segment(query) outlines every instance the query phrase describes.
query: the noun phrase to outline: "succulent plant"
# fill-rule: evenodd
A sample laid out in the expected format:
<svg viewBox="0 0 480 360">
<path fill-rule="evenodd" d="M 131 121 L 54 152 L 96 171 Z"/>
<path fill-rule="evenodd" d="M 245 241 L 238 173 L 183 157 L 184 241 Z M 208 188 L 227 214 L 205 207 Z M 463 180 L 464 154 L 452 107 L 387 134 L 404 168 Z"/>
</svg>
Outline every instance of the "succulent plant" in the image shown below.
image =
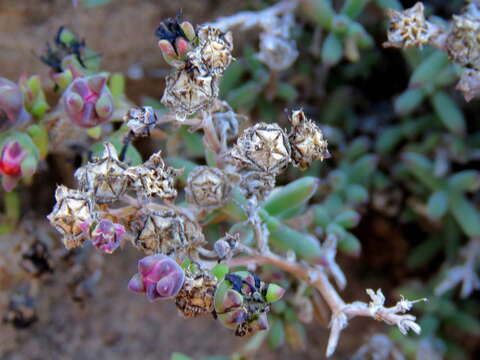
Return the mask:
<svg viewBox="0 0 480 360">
<path fill-rule="evenodd" d="M 215 311 L 219 319 L 223 325 L 229 328 L 234 329 L 237 336 L 243 336 L 258 330 L 264 330 L 268 329 L 268 325 L 267 314 L 270 309 L 270 304 L 281 299 L 285 291 L 280 286 L 273 284 L 266 284 L 253 274 L 245 271 L 231 273 L 226 275 L 224 280 L 218 284 L 215 294 Z"/>
<path fill-rule="evenodd" d="M 99 74 L 86 77 L 81 77 L 74 80 L 64 92 L 62 102 L 65 113 L 68 119 L 74 124 L 83 128 L 91 128 L 99 125 L 109 120 L 113 113 L 114 108 L 113 99 L 107 84 L 107 76 Z"/>
</svg>

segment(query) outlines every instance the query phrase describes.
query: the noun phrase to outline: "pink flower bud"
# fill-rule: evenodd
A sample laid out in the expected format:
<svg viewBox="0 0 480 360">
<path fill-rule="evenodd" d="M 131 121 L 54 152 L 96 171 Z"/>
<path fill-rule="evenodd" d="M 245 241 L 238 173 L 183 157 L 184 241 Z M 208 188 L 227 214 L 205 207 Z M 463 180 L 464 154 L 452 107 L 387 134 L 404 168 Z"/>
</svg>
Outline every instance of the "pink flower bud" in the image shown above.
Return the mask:
<svg viewBox="0 0 480 360">
<path fill-rule="evenodd" d="M 114 252 L 119 246 L 124 235 L 126 231 L 122 225 L 114 223 L 108 220 L 102 219 L 95 227 L 92 231 L 90 235 L 91 241 L 94 246 L 103 251 L 110 254 Z"/>
<path fill-rule="evenodd" d="M 63 98 L 63 107 L 68 118 L 75 124 L 84 128 L 91 128 L 109 120 L 113 113 L 114 105 L 112 96 L 106 84 L 107 77 L 103 75 L 93 75 L 93 76 L 77 78 L 70 84 L 64 93 Z"/>
<path fill-rule="evenodd" d="M 13 190 L 16 186 L 22 175 L 23 171 L 23 159 L 27 156 L 27 152 L 21 148 L 20 144 L 16 141 L 7 142 L 2 151 L 0 157 L 0 173 L 2 176 L 2 185 L 5 191 L 9 192 Z M 35 166 L 36 169 L 36 163 Z"/>
<path fill-rule="evenodd" d="M 139 293 L 145 293 L 150 301 L 175 297 L 183 286 L 185 275 L 183 269 L 170 257 L 160 254 L 156 254 L 145 257 L 138 262 L 138 273 L 133 276 L 129 282 L 128 286 L 129 290 Z"/>
<path fill-rule="evenodd" d="M 180 69 L 184 67 L 187 53 L 191 50 L 191 42 L 196 38 L 196 33 L 192 24 L 188 22 L 179 23 L 178 16 L 176 19 L 172 18 L 167 19 L 161 22 L 159 27 L 156 31 L 156 35 L 160 37 L 158 45 L 166 62 L 173 67 Z"/>
<path fill-rule="evenodd" d="M 16 176 L 20 176 L 22 172 L 21 170 L 21 166 L 23 159 L 27 156 L 27 152 L 23 149 L 18 141 L 9 141 L 4 147 L 1 153 L 0 162 L 0 171 L 3 175 Z"/>
<path fill-rule="evenodd" d="M 24 107 L 24 96 L 19 86 L 11 81 L 0 77 L 0 132 L 3 132 L 15 126 L 21 125 L 29 121 L 31 117 Z"/>
</svg>

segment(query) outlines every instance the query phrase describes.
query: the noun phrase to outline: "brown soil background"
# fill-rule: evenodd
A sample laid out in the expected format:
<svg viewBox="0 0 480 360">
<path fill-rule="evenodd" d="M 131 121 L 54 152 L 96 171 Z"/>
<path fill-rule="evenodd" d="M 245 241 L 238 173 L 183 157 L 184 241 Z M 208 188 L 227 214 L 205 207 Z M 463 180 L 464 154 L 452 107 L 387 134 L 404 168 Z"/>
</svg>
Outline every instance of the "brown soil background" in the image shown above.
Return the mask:
<svg viewBox="0 0 480 360">
<path fill-rule="evenodd" d="M 97 286 L 95 296 L 82 306 L 72 301 L 57 278 L 63 274 L 57 271 L 43 284 L 39 298 L 39 321 L 28 329 L 18 330 L 0 323 L 0 359 L 10 360 L 103 359 L 169 359 L 172 352 L 177 351 L 199 358 L 208 355 L 227 355 L 242 346 L 246 340 L 237 338 L 210 318 L 185 320 L 177 315 L 174 304 L 170 302 L 148 303 L 144 297 L 132 295 L 126 289 L 127 280 L 134 273 L 138 254 L 132 248 L 105 258 L 102 278 Z M 248 2 L 240 1 L 215 1 L 115 0 L 109 5 L 93 9 L 73 9 L 69 0 L 0 0 L 0 76 L 15 80 L 22 74 L 47 73 L 47 69 L 33 54 L 41 52 L 47 39 L 51 39 L 60 25 L 67 25 L 83 36 L 89 47 L 101 53 L 105 70 L 126 73 L 130 65 L 138 64 L 148 71 L 165 67 L 155 43 L 154 31 L 160 19 L 174 15 L 181 7 L 185 17 L 196 23 L 212 20 L 218 16 L 231 14 Z M 405 240 L 381 234 L 376 238 L 370 231 L 362 236 L 364 251 L 359 259 L 340 259 L 349 280 L 349 286 L 343 295 L 346 300 L 367 300 L 364 289 L 383 287 L 387 296 L 399 296 L 388 291 L 390 281 L 384 277 L 387 270 L 393 277 L 397 277 L 406 248 Z M 308 351 L 299 353 L 286 347 L 273 353 L 265 347 L 257 354 L 256 359 L 323 359 L 328 332 L 324 326 L 315 325 L 308 328 Z M 338 349 L 333 359 L 348 359 L 369 335 L 387 328 L 369 319 L 355 319 L 343 335 Z M 163 89 L 163 80 L 147 78 L 128 82 L 127 87 L 130 96 L 135 100 L 141 95 L 159 97 Z M 53 198 L 53 188 L 40 189 L 40 200 Z M 18 235 L 14 234 L 9 238 L 0 238 L 0 241 L 8 241 Z M 0 292 L 6 290 L 1 285 Z"/>
</svg>

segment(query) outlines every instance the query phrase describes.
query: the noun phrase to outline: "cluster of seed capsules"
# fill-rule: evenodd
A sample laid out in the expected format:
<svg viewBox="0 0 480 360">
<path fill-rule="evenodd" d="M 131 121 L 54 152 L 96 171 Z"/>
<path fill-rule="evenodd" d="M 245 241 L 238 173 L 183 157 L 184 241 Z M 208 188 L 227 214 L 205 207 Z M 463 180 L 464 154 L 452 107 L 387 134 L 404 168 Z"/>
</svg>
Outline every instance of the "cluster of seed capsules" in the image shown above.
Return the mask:
<svg viewBox="0 0 480 360">
<path fill-rule="evenodd" d="M 426 19 L 424 13 L 424 5 L 420 2 L 402 12 L 390 9 L 386 12 L 390 19 L 388 34 L 388 41 L 383 45 L 387 47 L 405 48 L 414 46 L 419 47 L 426 45 L 431 45 L 445 51 L 452 62 L 459 64 L 464 69 L 460 81 L 457 85 L 457 89 L 463 92 L 466 100 L 469 101 L 480 94 L 480 1 L 473 0 L 465 6 L 461 14 L 453 16 L 451 23 L 447 26 Z"/>
<path fill-rule="evenodd" d="M 56 204 L 48 219 L 63 236 L 63 242 L 67 248 L 77 248 L 88 240 L 97 248 L 107 253 L 113 253 L 125 239 L 147 255 L 138 262 L 138 273 L 133 276 L 127 287 L 134 292 L 146 294 L 149 300 L 174 299 L 181 314 L 188 318 L 203 314 L 212 313 L 226 326 L 235 330 L 236 335 L 241 336 L 268 328 L 267 315 L 271 303 L 281 298 L 285 290 L 276 285 L 265 283 L 249 272 L 236 272 L 214 276 L 212 271 L 196 261 L 199 248 L 207 244 L 197 215 L 220 208 L 230 199 L 233 186 L 238 185 L 245 196 L 263 200 L 275 186 L 275 177 L 291 163 L 303 170 L 313 162 L 328 157 L 327 143 L 317 125 L 299 110 L 292 113 L 289 134 L 277 124 L 260 123 L 244 130 L 231 149 L 222 152 L 222 167 L 198 166 L 190 172 L 184 192 L 189 208 L 174 204 L 178 194 L 174 181 L 183 171 L 168 166 L 158 151 L 140 166 L 130 166 L 123 161 L 124 151 L 119 155 L 112 144 L 106 142 L 103 155 L 90 161 L 74 173 L 80 187 L 74 190 L 60 185 L 55 194 Z M 208 107 L 216 97 L 218 78 L 231 61 L 231 35 L 211 27 L 201 27 L 195 32 L 191 24 L 171 19 L 163 22 L 157 32 L 161 38 L 159 45 L 165 58 L 176 70 L 167 79 L 167 87 L 162 101 L 181 119 Z M 132 136 L 145 136 L 156 126 L 157 117 L 152 107 L 131 108 L 124 118 Z M 220 262 L 230 257 L 236 241 L 234 236 L 228 236 L 215 242 L 214 250 Z M 237 135 L 239 125 L 221 127 L 221 116 L 212 115 L 216 129 L 223 140 Z M 227 105 L 215 100 L 215 106 L 221 109 L 221 114 L 233 113 Z M 203 85 L 215 90 L 203 99 L 204 92 L 199 90 Z"/>
<path fill-rule="evenodd" d="M 232 61 L 232 51 L 233 47 L 232 36 L 231 32 L 223 33 L 219 29 L 209 26 L 199 26 L 196 31 L 191 23 L 185 21 L 180 23 L 178 19 L 171 18 L 162 22 L 156 33 L 160 38 L 158 44 L 167 63 L 176 69 L 166 77 L 166 88 L 162 99 L 162 103 L 173 110 L 179 120 L 183 119 L 199 111 L 210 108 L 218 96 L 220 76 Z"/>
<path fill-rule="evenodd" d="M 253 275 L 237 274 L 227 276 L 221 286 L 211 273 L 200 268 L 184 269 L 177 263 L 187 258 L 197 248 L 206 244 L 204 236 L 192 210 L 174 205 L 178 192 L 175 186 L 175 179 L 182 171 L 166 165 L 159 152 L 155 153 L 141 166 L 129 166 L 120 160 L 113 144 L 106 143 L 103 155 L 90 161 L 75 172 L 80 189 L 70 189 L 62 185 L 58 187 L 55 195 L 57 203 L 48 218 L 53 226 L 63 235 L 63 242 L 68 249 L 78 247 L 88 240 L 97 248 L 109 254 L 119 247 L 123 239 L 129 239 L 138 249 L 150 255 L 139 261 L 137 273 L 130 282 L 129 287 L 132 291 L 145 293 L 151 301 L 162 298 L 174 298 L 178 308 L 185 317 L 192 317 L 200 314 L 216 312 L 220 321 L 229 327 L 235 327 L 237 336 L 266 328 L 266 314 L 273 299 L 280 298 L 282 290 L 274 285 L 267 286 Z M 269 191 L 274 187 L 274 178 L 292 159 L 293 163 L 304 170 L 312 161 L 326 157 L 326 143 L 319 128 L 300 111 L 295 111 L 291 117 L 292 131 L 288 136 L 277 124 L 258 124 L 245 130 L 227 156 L 233 162 L 223 170 L 215 167 L 199 166 L 190 172 L 185 190 L 187 201 L 196 208 L 210 211 L 221 207 L 229 198 L 235 179 L 234 174 L 241 174 L 240 186 L 246 194 L 260 197 L 265 192 L 264 177 L 273 177 Z M 141 129 L 140 123 L 151 124 L 147 117 L 142 121 L 139 116 L 148 117 L 152 109 L 130 109 L 127 122 Z M 228 251 L 217 245 L 214 249 L 222 259 Z M 118 208 L 117 203 L 136 201 L 131 207 Z M 223 294 L 226 286 L 232 286 L 238 294 Z M 155 199 L 163 200 L 164 204 L 155 203 Z M 243 280 L 232 282 L 238 276 Z M 257 182 L 251 179 L 254 175 L 258 178 Z"/>
</svg>

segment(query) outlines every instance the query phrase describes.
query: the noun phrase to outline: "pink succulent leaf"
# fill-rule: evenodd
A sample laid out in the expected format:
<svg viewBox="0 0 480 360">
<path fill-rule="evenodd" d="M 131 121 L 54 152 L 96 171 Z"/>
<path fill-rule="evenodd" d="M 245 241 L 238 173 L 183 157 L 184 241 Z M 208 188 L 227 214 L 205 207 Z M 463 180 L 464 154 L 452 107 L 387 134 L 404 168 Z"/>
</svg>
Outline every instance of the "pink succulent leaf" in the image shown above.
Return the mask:
<svg viewBox="0 0 480 360">
<path fill-rule="evenodd" d="M 19 86 L 10 80 L 0 77 L 0 133 L 30 121 L 31 117 L 29 113 L 26 110 L 24 104 L 24 96 Z"/>
<path fill-rule="evenodd" d="M 131 281 L 134 284 L 128 288 L 143 289 L 150 301 L 154 301 L 158 299 L 162 299 L 171 298 L 177 295 L 183 285 L 185 277 L 183 269 L 171 258 L 162 254 L 156 254 L 145 257 L 138 262 L 138 277 L 133 277 Z M 138 279 L 141 278 L 142 286 L 138 286 Z"/>
<path fill-rule="evenodd" d="M 67 118 L 77 125 L 84 128 L 89 128 L 97 126 L 111 118 L 114 110 L 114 105 L 113 98 L 106 84 L 106 76 L 96 75 L 94 76 L 76 78 L 66 89 L 63 96 L 63 106 Z"/>
<path fill-rule="evenodd" d="M 137 273 L 131 278 L 128 284 L 128 289 L 133 292 L 140 293 L 145 293 L 145 289 L 141 275 Z"/>
</svg>

